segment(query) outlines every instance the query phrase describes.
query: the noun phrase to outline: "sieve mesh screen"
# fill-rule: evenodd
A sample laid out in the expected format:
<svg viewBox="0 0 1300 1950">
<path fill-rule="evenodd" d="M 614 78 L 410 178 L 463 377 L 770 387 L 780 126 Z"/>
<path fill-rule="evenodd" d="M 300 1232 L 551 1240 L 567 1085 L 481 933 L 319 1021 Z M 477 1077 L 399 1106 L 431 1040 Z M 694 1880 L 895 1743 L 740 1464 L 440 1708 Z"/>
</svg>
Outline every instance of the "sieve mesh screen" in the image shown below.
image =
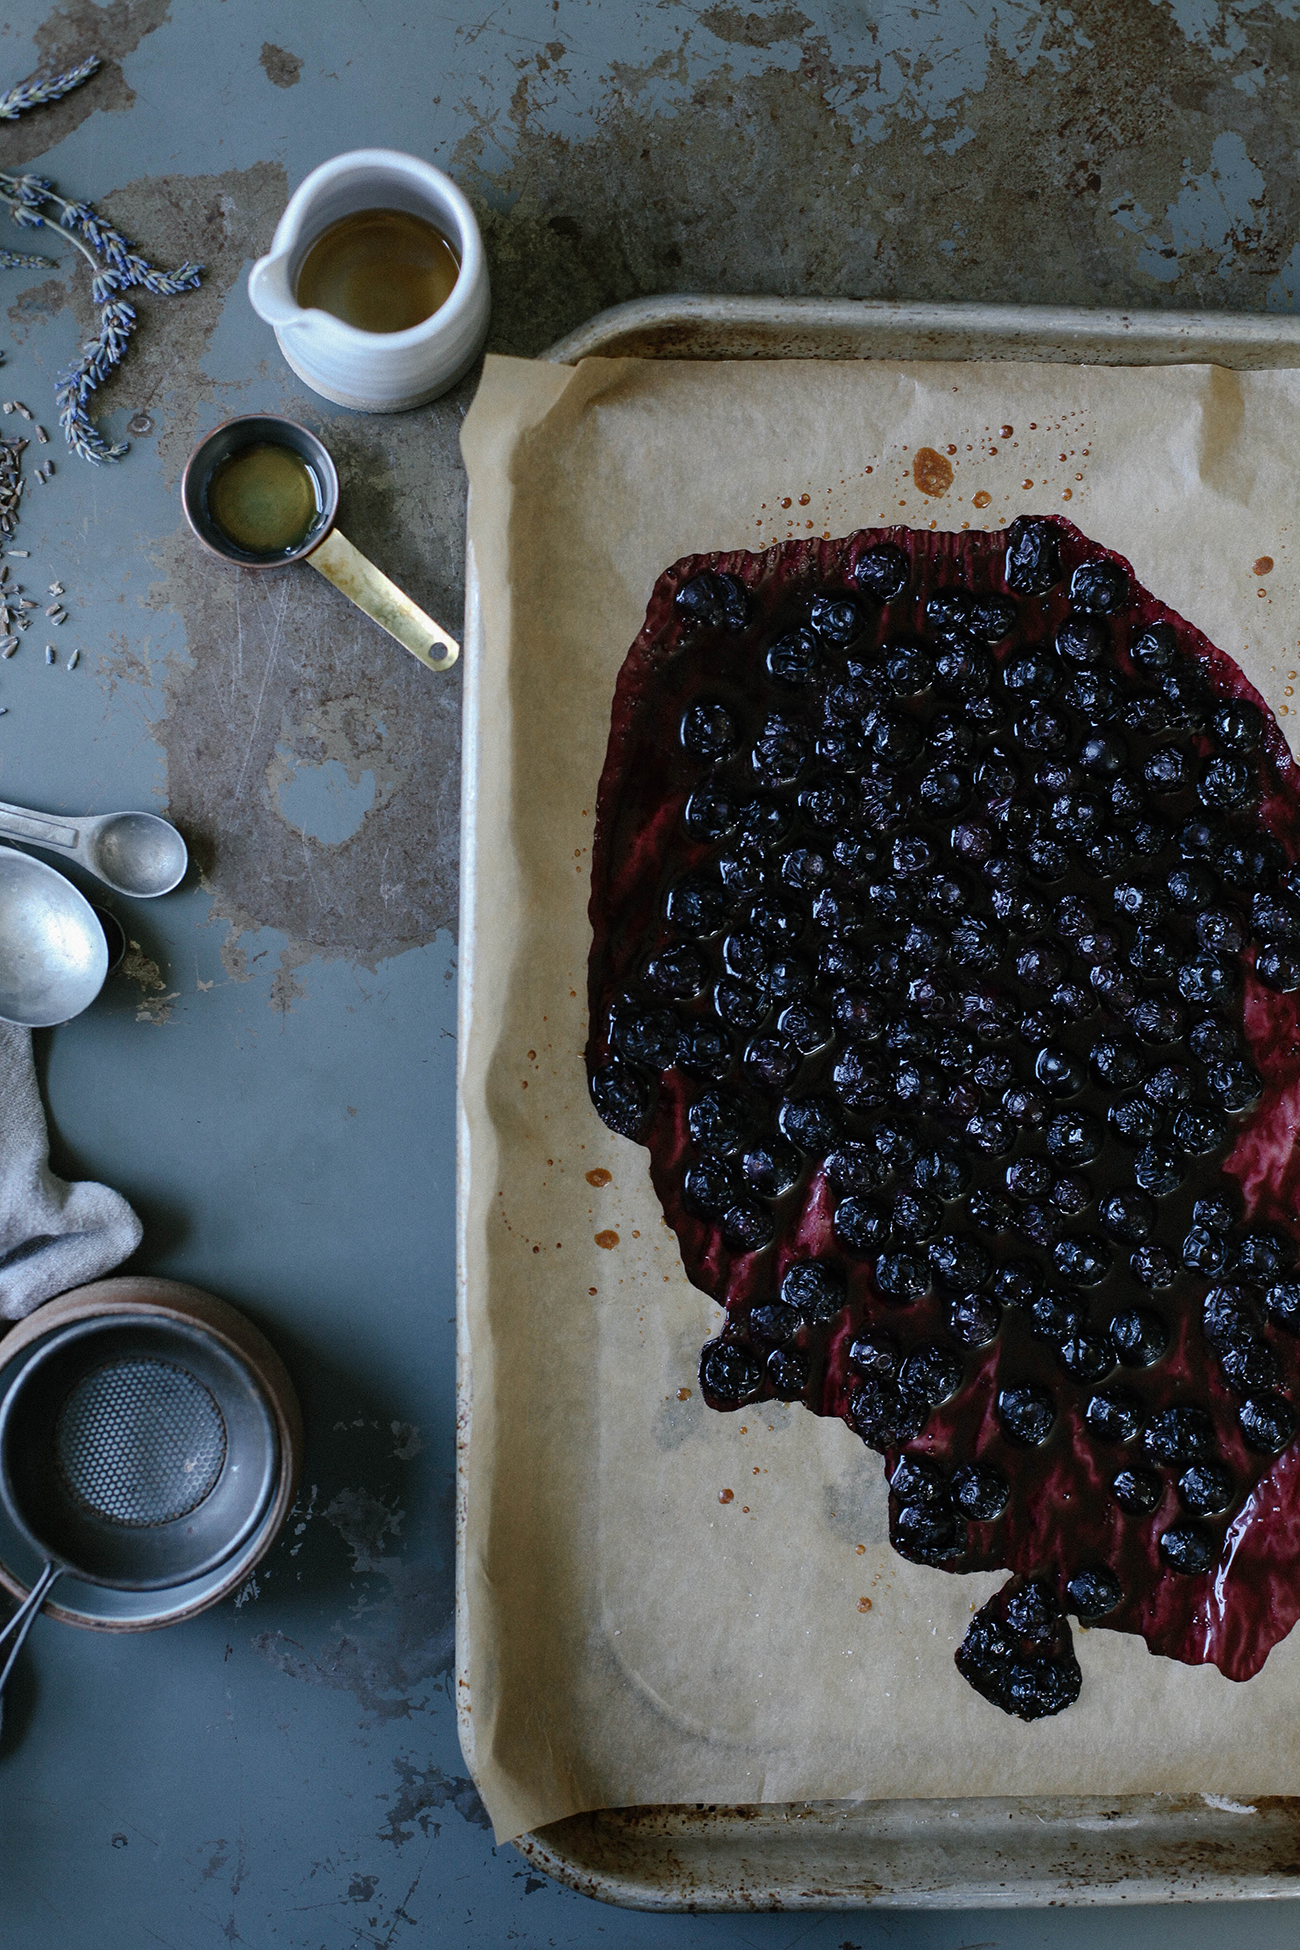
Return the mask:
<svg viewBox="0 0 1300 1950">
<path fill-rule="evenodd" d="M 202 1382 L 183 1368 L 157 1360 L 137 1358 L 112 1362 L 83 1377 L 69 1393 L 58 1415 L 54 1435 L 55 1462 L 62 1481 L 75 1500 L 105 1521 L 131 1528 L 155 1527 L 187 1515 L 211 1493 L 221 1472 L 227 1448 L 226 1426 L 216 1399 Z"/>
</svg>

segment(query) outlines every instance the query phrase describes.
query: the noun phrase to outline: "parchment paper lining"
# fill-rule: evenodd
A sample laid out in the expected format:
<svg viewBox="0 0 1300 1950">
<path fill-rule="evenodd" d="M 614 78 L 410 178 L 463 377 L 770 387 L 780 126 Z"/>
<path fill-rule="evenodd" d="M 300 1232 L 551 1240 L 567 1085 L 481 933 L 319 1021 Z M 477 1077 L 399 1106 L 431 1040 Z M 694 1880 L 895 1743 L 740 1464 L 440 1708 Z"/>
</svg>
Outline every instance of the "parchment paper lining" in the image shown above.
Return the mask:
<svg viewBox="0 0 1300 1950">
<path fill-rule="evenodd" d="M 686 1281 L 650 1186 L 646 1153 L 604 1130 L 587 1103 L 583 1066 L 590 827 L 616 675 L 658 572 L 683 554 L 891 524 L 1002 527 L 1018 513 L 1061 513 L 1132 561 L 1140 580 L 1241 663 L 1289 733 L 1300 636 L 1291 457 L 1300 451 L 1300 374 L 1193 367 L 1114 370 L 991 364 L 584 362 L 575 370 L 491 357 L 461 437 L 471 481 L 470 540 L 482 594 L 483 656 L 467 687 L 461 1066 L 461 1329 L 473 1407 L 464 1456 L 459 1669 L 463 1748 L 501 1840 L 594 1806 L 991 1794 L 1300 1793 L 1300 1641 L 1293 1634 L 1247 1686 L 1150 1656 L 1139 1639 L 1099 1630 L 1075 1633 L 1085 1686 L 1078 1706 L 1030 1727 L 1003 1717 L 966 1688 L 951 1661 L 970 1615 L 1005 1574 L 959 1577 L 905 1563 L 888 1549 L 881 1463 L 842 1427 L 776 1404 L 726 1417 L 702 1408 L 694 1367 L 719 1312 Z M 913 477 L 922 446 L 952 460 L 952 486 L 933 497 Z"/>
</svg>

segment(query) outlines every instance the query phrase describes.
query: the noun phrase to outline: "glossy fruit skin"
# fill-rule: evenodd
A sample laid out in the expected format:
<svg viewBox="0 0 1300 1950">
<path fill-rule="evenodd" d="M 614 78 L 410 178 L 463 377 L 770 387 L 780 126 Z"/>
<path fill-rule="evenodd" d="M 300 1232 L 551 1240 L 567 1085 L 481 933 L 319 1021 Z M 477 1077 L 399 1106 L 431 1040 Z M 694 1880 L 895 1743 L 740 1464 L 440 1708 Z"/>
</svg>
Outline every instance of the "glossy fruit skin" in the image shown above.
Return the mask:
<svg viewBox="0 0 1300 1950">
<path fill-rule="evenodd" d="M 925 1455 L 939 1473 L 891 1489 L 891 1535 L 904 1556 L 948 1571 L 1003 1565 L 1081 1615 L 1115 1584 L 1116 1602 L 1094 1619 L 1192 1659 L 1230 1657 L 1197 1628 L 1196 1537 L 1219 1544 L 1253 1484 L 1288 1455 L 1300 1361 L 1300 1287 L 1287 1212 L 1212 1209 L 1236 1135 L 1270 1116 L 1279 1079 L 1250 1024 L 1300 990 L 1300 882 L 1257 808 L 1287 785 L 1277 727 L 1194 632 L 1137 587 L 1128 568 L 1059 522 L 1031 517 L 1000 538 L 882 534 L 685 567 L 645 642 L 665 670 L 663 759 L 638 746 L 634 712 L 611 771 L 648 817 L 620 828 L 643 852 L 613 847 L 610 797 L 599 803 L 594 890 L 621 861 L 618 915 L 594 898 L 591 1093 L 619 1134 L 650 1142 L 658 1184 L 692 1276 L 729 1307 L 700 1383 L 711 1406 L 794 1399 L 841 1418 L 897 1472 Z M 1028 1556 L 1026 1510 L 1055 1506 L 1077 1467 L 1089 1484 L 1082 1527 L 1056 1530 L 1051 1564 Z M 1020 1674 L 999 1703 L 1054 1699 L 1062 1681 Z M 1211 1440 L 1175 1413 L 1208 1408 Z M 625 696 L 640 711 L 654 700 L 652 683 Z M 1242 1658 L 1263 1656 L 1250 1624 Z"/>
</svg>

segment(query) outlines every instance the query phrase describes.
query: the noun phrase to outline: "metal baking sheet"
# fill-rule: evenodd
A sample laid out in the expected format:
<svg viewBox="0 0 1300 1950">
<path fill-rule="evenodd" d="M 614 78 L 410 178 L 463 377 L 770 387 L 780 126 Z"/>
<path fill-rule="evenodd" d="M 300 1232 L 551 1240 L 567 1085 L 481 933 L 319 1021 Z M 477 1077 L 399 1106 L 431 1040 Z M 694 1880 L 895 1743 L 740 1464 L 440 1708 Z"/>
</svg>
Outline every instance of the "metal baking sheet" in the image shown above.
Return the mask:
<svg viewBox="0 0 1300 1950">
<path fill-rule="evenodd" d="M 628 1808 L 572 1817 L 520 1838 L 516 1844 L 534 1866 L 584 1894 L 618 1905 L 655 1910 L 946 1908 L 1258 1899 L 1294 1895 L 1300 1857 L 1300 1797 L 1239 1802 L 1207 1796 L 929 1800 Z M 1104 365 L 1210 363 L 1240 370 L 1300 366 L 1300 317 L 694 295 L 638 299 L 601 313 L 541 355 L 554 363 L 574 363 L 585 356 L 715 359 L 783 358 L 1010 359 Z M 475 710 L 473 677 L 482 643 L 473 551 L 468 552 L 466 601 L 466 716 Z M 471 870 L 477 779 L 465 776 L 463 870 Z M 459 1429 L 470 1424 L 463 1353 Z"/>
</svg>

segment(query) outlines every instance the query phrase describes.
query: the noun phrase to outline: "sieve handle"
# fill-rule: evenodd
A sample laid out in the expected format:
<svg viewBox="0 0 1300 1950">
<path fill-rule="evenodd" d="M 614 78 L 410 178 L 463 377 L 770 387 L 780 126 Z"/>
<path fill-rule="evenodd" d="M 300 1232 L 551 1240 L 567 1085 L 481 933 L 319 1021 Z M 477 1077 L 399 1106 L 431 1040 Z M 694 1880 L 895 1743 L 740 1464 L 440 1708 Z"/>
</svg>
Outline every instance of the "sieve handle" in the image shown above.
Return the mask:
<svg viewBox="0 0 1300 1950">
<path fill-rule="evenodd" d="M 66 1568 L 51 1561 L 46 1563 L 24 1601 L 0 1631 L 0 1650 L 10 1640 L 9 1649 L 0 1672 L 0 1703 L 14 1665 L 33 1623 L 38 1615 L 51 1588 Z"/>
</svg>

